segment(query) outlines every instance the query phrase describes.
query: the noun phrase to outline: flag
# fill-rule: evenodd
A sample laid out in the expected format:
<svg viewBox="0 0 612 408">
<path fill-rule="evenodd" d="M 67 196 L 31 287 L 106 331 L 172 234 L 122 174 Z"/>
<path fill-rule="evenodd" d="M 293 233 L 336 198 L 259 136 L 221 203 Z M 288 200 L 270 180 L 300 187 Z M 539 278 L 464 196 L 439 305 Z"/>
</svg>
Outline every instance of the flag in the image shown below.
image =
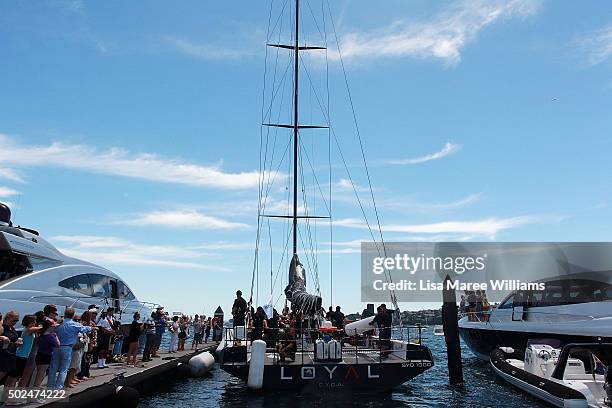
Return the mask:
<svg viewBox="0 0 612 408">
<path fill-rule="evenodd" d="M 270 297 L 268 301 L 263 307 L 264 310 L 268 319 L 271 319 L 273 316 L 273 312 L 272 297 Z"/>
</svg>

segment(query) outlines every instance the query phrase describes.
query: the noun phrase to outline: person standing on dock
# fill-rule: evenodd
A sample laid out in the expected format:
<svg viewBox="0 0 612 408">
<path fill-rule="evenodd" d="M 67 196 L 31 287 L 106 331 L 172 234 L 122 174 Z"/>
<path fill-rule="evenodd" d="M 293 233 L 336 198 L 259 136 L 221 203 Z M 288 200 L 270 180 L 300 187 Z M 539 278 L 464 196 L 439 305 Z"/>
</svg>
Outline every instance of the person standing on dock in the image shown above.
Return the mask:
<svg viewBox="0 0 612 408">
<path fill-rule="evenodd" d="M 96 324 L 97 308 L 93 304 L 81 317 L 81 324 L 91 326 L 92 330 L 88 334 L 89 340 L 86 345 L 81 362 L 80 371 L 77 375 L 78 380 L 86 380 L 90 378 L 90 366 L 94 360 L 95 352 L 97 349 L 97 333 Z"/>
<path fill-rule="evenodd" d="M 126 365 L 130 366 L 130 360 L 135 368 L 137 365 L 138 343 L 142 329 L 142 325 L 139 320 L 140 320 L 140 312 L 135 312 L 133 316 L 133 320 L 130 326 L 129 333 L 125 340 L 128 345 L 128 353 Z"/>
<path fill-rule="evenodd" d="M 204 343 L 207 343 L 210 336 L 212 325 L 211 317 L 208 317 L 208 318 L 205 325 L 205 336 Z"/>
<path fill-rule="evenodd" d="M 173 316 L 169 329 L 171 336 L 168 353 L 173 353 L 178 350 L 179 334 L 179 328 L 180 326 L 178 322 L 179 318 L 178 316 Z"/>
<path fill-rule="evenodd" d="M 61 389 L 64 385 L 66 377 L 71 361 L 73 347 L 77 341 L 77 337 L 79 333 L 88 333 L 92 330 L 92 326 L 85 326 L 73 320 L 75 313 L 74 308 L 66 308 L 64 315 L 64 322 L 56 328 L 55 332 L 59 340 L 60 346 L 53 351 L 51 362 L 49 369 L 49 374 L 47 386 L 50 390 L 56 388 Z"/>
<path fill-rule="evenodd" d="M 205 327 L 204 317 L 203 315 L 201 319 L 200 316 L 196 314 L 193 321 L 193 329 L 194 333 L 192 342 L 191 347 L 192 350 L 196 348 L 202 341 L 204 334 L 204 325 Z"/>
<path fill-rule="evenodd" d="M 245 316 L 247 309 L 247 304 L 246 300 L 242 297 L 242 293 L 239 289 L 236 293 L 236 298 L 233 304 L 232 311 L 233 319 L 233 323 L 234 327 L 241 326 L 245 326 Z"/>
<path fill-rule="evenodd" d="M 111 339 L 114 334 L 115 333 L 113 329 L 114 321 L 114 307 L 109 307 L 106 312 L 106 313 L 100 320 L 98 326 L 100 330 L 98 336 L 98 349 L 99 351 L 97 368 L 107 368 L 106 364 L 106 360 L 110 357 L 110 347 Z"/>
<path fill-rule="evenodd" d="M 145 321 L 145 325 L 144 329 L 146 337 L 145 347 L 144 348 L 142 362 L 147 362 L 151 361 L 151 353 L 155 346 L 156 340 L 156 333 L 155 320 L 156 313 L 152 312 L 150 317 Z"/>
<path fill-rule="evenodd" d="M 159 348 L 160 348 L 163 336 L 166 330 L 166 326 L 167 322 L 165 313 L 163 312 L 164 306 L 158 306 L 156 310 L 154 319 L 155 323 L 155 344 L 152 350 L 151 356 L 155 358 L 160 357 L 158 353 Z"/>
</svg>

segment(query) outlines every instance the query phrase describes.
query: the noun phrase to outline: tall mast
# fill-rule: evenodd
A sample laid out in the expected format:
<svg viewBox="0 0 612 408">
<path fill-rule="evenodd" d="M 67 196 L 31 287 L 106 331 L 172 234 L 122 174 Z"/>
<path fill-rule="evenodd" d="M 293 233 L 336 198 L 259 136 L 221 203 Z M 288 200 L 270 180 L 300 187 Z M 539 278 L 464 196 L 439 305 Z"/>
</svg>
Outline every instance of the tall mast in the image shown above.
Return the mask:
<svg viewBox="0 0 612 408">
<path fill-rule="evenodd" d="M 293 142 L 293 225 L 293 254 L 297 255 L 297 239 L 298 229 L 297 231 L 298 207 L 297 203 L 298 195 L 298 133 L 299 129 L 298 116 L 298 97 L 299 63 L 299 0 L 296 0 L 295 5 L 295 37 L 294 60 L 294 97 Z"/>
</svg>

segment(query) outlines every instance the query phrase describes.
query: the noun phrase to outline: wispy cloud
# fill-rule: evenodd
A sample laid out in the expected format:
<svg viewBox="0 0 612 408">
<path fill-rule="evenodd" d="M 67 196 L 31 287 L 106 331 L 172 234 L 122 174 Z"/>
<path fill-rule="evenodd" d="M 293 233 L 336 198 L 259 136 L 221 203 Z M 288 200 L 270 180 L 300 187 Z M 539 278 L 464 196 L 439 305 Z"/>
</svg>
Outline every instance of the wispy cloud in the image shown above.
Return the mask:
<svg viewBox="0 0 612 408">
<path fill-rule="evenodd" d="M 484 28 L 496 22 L 515 17 L 524 17 L 533 15 L 538 11 L 541 2 L 537 0 L 462 0 L 455 3 L 447 9 L 440 12 L 427 21 L 417 21 L 397 20 L 387 27 L 369 32 L 354 32 L 344 35 L 341 39 L 341 50 L 345 59 L 391 57 L 411 57 L 440 59 L 449 64 L 457 64 L 461 59 L 461 53 L 466 44 L 474 40 Z"/>
<path fill-rule="evenodd" d="M 0 186 L 0 198 L 4 198 L 16 195 L 20 194 L 19 193 L 19 191 L 6 187 Z"/>
<path fill-rule="evenodd" d="M 394 165 L 412 165 L 419 164 L 434 160 L 438 160 L 453 154 L 460 150 L 461 147 L 459 145 L 447 142 L 442 149 L 436 152 L 422 156 L 414 158 L 399 159 L 395 159 L 385 160 L 384 163 Z"/>
<path fill-rule="evenodd" d="M 187 39 L 169 36 L 164 36 L 163 40 L 172 50 L 195 58 L 219 60 L 230 59 L 239 59 L 244 57 L 257 55 L 257 50 L 253 49 L 239 49 L 220 46 L 204 43 L 196 43 Z"/>
<path fill-rule="evenodd" d="M 435 223 L 421 224 L 397 224 L 381 225 L 382 232 L 397 233 L 422 234 L 462 234 L 482 236 L 493 238 L 500 232 L 505 230 L 519 227 L 528 224 L 536 223 L 542 221 L 540 218 L 527 216 L 516 216 L 518 217 L 502 218 L 492 217 L 480 220 L 470 221 L 448 221 Z M 342 219 L 334 221 L 334 225 L 342 227 L 362 229 L 368 229 L 367 225 L 360 220 L 356 219 Z"/>
<path fill-rule="evenodd" d="M 121 221 L 122 225 L 145 226 L 151 226 L 192 229 L 232 230 L 250 228 L 247 224 L 229 221 L 218 217 L 203 214 L 197 210 L 189 209 L 184 210 L 162 211 L 154 211 L 138 215 L 127 220 Z"/>
<path fill-rule="evenodd" d="M 21 175 L 16 171 L 12 169 L 6 168 L 0 168 L 0 179 L 10 180 L 11 181 L 20 183 L 24 183 L 25 181 Z"/>
<path fill-rule="evenodd" d="M 578 49 L 581 54 L 581 57 L 585 58 L 589 65 L 595 65 L 603 62 L 612 57 L 612 24 L 611 24 L 603 28 L 593 31 L 574 40 L 573 44 Z"/>
<path fill-rule="evenodd" d="M 169 158 L 149 153 L 132 153 L 126 150 L 116 148 L 108 150 L 102 150 L 91 146 L 56 142 L 49 145 L 23 145 L 17 143 L 6 135 L 0 134 L 0 164 L 18 167 L 54 167 L 85 171 L 93 173 L 140 179 L 151 181 L 190 185 L 200 187 L 212 187 L 230 189 L 254 188 L 258 185 L 259 173 L 255 171 L 232 173 L 223 171 L 219 166 L 205 166 L 187 162 L 181 159 Z"/>
<path fill-rule="evenodd" d="M 50 238 L 50 241 L 58 245 L 61 252 L 73 257 L 104 265 L 128 265 L 211 270 L 228 270 L 216 265 L 209 265 L 199 262 L 203 254 L 200 250 L 170 245 L 148 245 L 136 243 L 125 239 L 113 236 L 85 236 L 81 235 L 69 236 L 63 235 Z"/>
<path fill-rule="evenodd" d="M 72 12 L 74 13 L 83 11 L 83 1 L 81 0 L 51 0 L 50 4 L 61 8 L 67 11 Z"/>
<path fill-rule="evenodd" d="M 482 193 L 475 193 L 452 201 L 442 202 L 430 202 L 418 201 L 409 198 L 405 199 L 393 198 L 395 199 L 378 200 L 378 205 L 382 208 L 392 210 L 399 213 L 413 212 L 426 213 L 438 213 L 455 210 L 467 207 L 480 201 L 482 197 Z"/>
</svg>

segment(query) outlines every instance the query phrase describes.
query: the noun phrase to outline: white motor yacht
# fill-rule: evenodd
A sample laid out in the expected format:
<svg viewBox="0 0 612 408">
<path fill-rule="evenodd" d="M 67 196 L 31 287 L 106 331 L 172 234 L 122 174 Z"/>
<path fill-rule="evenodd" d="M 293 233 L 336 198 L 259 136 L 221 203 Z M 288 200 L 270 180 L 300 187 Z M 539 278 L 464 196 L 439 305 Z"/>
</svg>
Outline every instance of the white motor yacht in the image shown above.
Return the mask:
<svg viewBox="0 0 612 408">
<path fill-rule="evenodd" d="M 524 351 L 529 341 L 535 339 L 555 339 L 562 346 L 569 343 L 612 342 L 612 274 L 608 270 L 598 272 L 584 272 L 572 274 L 546 281 L 545 289 L 541 291 L 531 290 L 513 292 L 506 296 L 499 305 L 488 314 L 480 313 L 466 315 L 458 322 L 461 337 L 475 355 L 488 362 L 491 351 L 499 347 L 505 346 Z"/>
<path fill-rule="evenodd" d="M 15 310 L 22 316 L 40 311 L 48 304 L 56 305 L 60 314 L 66 307 L 74 307 L 79 313 L 87 310 L 88 306 L 94 304 L 99 308 L 115 307 L 115 317 L 121 320 L 122 325 L 130 324 L 134 311 L 140 311 L 143 316 L 150 313 L 150 307 L 155 305 L 139 301 L 129 287 L 118 275 L 103 267 L 65 255 L 40 236 L 36 230 L 12 225 L 10 218 L 10 209 L 5 205 L 0 203 L 0 312 L 5 313 L 10 310 Z"/>
</svg>

